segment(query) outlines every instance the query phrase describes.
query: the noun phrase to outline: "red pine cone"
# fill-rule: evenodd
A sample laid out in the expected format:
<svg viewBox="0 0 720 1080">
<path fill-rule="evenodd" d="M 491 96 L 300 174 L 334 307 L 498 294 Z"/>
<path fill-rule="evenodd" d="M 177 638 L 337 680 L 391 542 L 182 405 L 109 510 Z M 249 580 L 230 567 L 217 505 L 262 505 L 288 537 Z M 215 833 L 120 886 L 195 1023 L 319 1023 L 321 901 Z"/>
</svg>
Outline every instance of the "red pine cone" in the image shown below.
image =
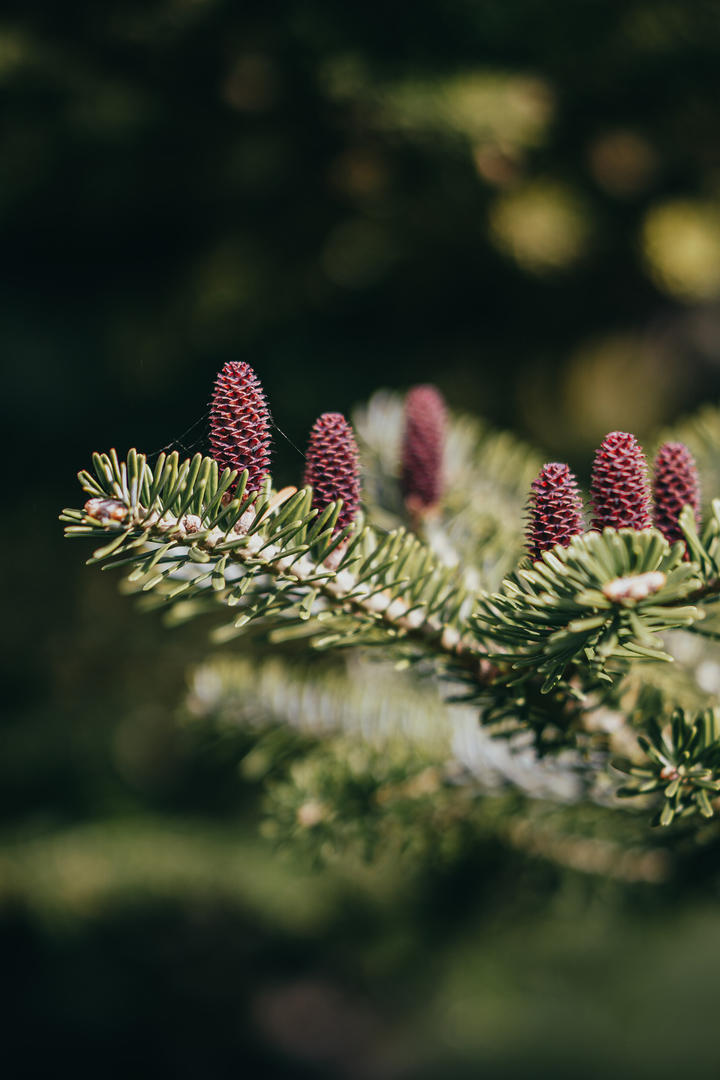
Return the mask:
<svg viewBox="0 0 720 1080">
<path fill-rule="evenodd" d="M 636 438 L 630 433 L 615 431 L 608 434 L 596 454 L 593 467 L 590 492 L 594 512 L 593 527 L 598 530 L 608 527 L 616 529 L 623 528 L 644 529 L 652 527 L 650 493 L 646 459 L 642 449 Z"/>
<path fill-rule="evenodd" d="M 545 465 L 531 486 L 527 535 L 527 546 L 532 560 L 539 559 L 543 551 L 548 550 L 558 544 L 567 546 L 573 538 L 584 531 L 582 511 L 582 502 L 578 489 L 577 481 L 567 465 L 560 463 L 550 463 Z"/>
<path fill-rule="evenodd" d="M 271 433 L 271 418 L 266 398 L 260 380 L 250 365 L 244 362 L 229 361 L 223 366 L 216 379 L 211 402 L 209 439 L 212 455 L 221 470 L 228 468 L 248 471 L 247 492 L 257 491 L 269 473 Z"/>
<path fill-rule="evenodd" d="M 352 427 L 341 413 L 324 413 L 317 419 L 311 430 L 307 451 L 304 483 L 313 487 L 313 506 L 321 510 L 332 502 L 342 499 L 343 503 L 336 525 L 337 532 L 355 520 L 360 498 L 360 480 L 358 451 Z"/>
<path fill-rule="evenodd" d="M 445 402 L 439 391 L 433 385 L 420 385 L 410 389 L 405 402 L 405 425 L 403 437 L 401 487 L 407 503 L 410 508 L 421 512 L 437 504 L 443 493 L 443 457 L 447 416 Z"/>
<path fill-rule="evenodd" d="M 654 523 L 670 543 L 684 539 L 678 521 L 680 513 L 685 505 L 690 505 L 694 512 L 696 524 L 700 526 L 700 494 L 698 473 L 694 459 L 688 448 L 682 442 L 669 442 L 662 445 L 655 459 L 653 487 L 654 501 Z"/>
</svg>

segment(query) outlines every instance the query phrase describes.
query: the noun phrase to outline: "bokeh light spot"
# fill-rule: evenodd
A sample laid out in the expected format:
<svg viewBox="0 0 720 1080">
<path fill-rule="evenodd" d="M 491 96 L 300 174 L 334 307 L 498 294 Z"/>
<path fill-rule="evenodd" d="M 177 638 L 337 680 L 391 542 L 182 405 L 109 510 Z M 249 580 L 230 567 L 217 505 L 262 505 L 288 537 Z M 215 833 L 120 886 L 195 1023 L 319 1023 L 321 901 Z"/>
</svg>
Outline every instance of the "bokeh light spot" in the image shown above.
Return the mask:
<svg viewBox="0 0 720 1080">
<path fill-rule="evenodd" d="M 666 202 L 649 209 L 642 227 L 642 248 L 651 276 L 658 287 L 678 299 L 686 301 L 704 301 L 720 296 L 720 204 L 697 200 L 681 199 Z"/>
<path fill-rule="evenodd" d="M 539 273 L 563 269 L 573 265 L 585 251 L 589 240 L 589 227 L 587 214 L 579 198 L 571 189 L 556 183 L 541 181 L 525 184 L 500 196 L 491 209 L 490 218 L 491 240 L 499 250 L 515 259 L 524 269 Z"/>
</svg>

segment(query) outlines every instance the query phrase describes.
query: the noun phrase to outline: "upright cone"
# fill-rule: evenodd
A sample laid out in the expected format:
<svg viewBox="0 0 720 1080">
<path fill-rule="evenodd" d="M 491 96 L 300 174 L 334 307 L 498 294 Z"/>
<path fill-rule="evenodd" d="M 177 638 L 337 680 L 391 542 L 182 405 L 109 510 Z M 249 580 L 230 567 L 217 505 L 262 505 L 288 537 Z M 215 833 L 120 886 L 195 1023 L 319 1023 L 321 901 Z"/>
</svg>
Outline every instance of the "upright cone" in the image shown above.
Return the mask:
<svg viewBox="0 0 720 1080">
<path fill-rule="evenodd" d="M 324 413 L 317 419 L 311 430 L 307 450 L 304 483 L 313 487 L 313 506 L 321 510 L 330 503 L 342 499 L 343 504 L 335 527 L 340 530 L 354 521 L 359 506 L 360 490 L 359 455 L 352 427 L 341 413 Z"/>
<path fill-rule="evenodd" d="M 269 474 L 271 431 L 271 418 L 266 398 L 260 380 L 250 365 L 244 362 L 229 361 L 223 366 L 216 379 L 211 402 L 209 439 L 212 455 L 221 470 L 227 468 L 248 471 L 247 491 L 257 491 Z"/>
<path fill-rule="evenodd" d="M 697 469 L 693 456 L 687 447 L 681 442 L 667 442 L 661 446 L 655 459 L 653 483 L 654 509 L 654 524 L 671 543 L 684 538 L 679 523 L 679 516 L 685 504 L 691 506 L 695 517 L 696 525 L 700 526 L 700 491 Z"/>
<path fill-rule="evenodd" d="M 593 466 L 590 492 L 593 509 L 593 527 L 598 530 L 608 527 L 618 529 L 626 527 L 640 530 L 652 527 L 650 490 L 646 460 L 642 448 L 635 437 L 630 433 L 615 431 L 608 434 L 597 452 Z"/>
<path fill-rule="evenodd" d="M 401 487 L 408 509 L 412 512 L 422 514 L 436 505 L 443 495 L 443 463 L 447 418 L 445 402 L 439 391 L 433 385 L 420 385 L 410 389 L 405 402 L 405 426 L 403 435 Z"/>
<path fill-rule="evenodd" d="M 543 551 L 548 550 L 558 544 L 567 546 L 574 537 L 582 533 L 584 529 L 581 500 L 576 479 L 566 464 L 550 463 L 545 465 L 531 486 L 528 512 L 527 543 L 528 552 L 533 560 L 539 559 Z"/>
</svg>

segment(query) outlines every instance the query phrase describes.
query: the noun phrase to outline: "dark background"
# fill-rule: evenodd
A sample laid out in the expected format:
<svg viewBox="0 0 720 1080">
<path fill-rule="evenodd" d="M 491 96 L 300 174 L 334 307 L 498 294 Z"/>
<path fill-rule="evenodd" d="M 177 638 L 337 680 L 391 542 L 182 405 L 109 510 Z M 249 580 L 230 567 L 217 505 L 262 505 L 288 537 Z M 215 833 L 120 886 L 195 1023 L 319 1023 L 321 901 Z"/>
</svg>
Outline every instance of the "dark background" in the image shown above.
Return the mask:
<svg viewBox="0 0 720 1080">
<path fill-rule="evenodd" d="M 0 771 L 3 966 L 11 987 L 10 1028 L 20 1076 L 69 1062 L 77 1073 L 332 1076 L 471 1076 L 477 1069 L 578 1075 L 670 1070 L 692 1052 L 718 1066 L 710 1031 L 719 929 L 713 883 L 644 893 L 566 875 L 483 840 L 450 870 L 427 868 L 414 891 L 393 878 L 324 874 L 281 860 L 257 838 L 256 792 L 238 782 L 233 751 L 188 735 L 179 723 L 187 667 L 209 653 L 206 638 L 193 627 L 167 634 L 155 617 L 138 617 L 107 576 L 83 570 L 81 547 L 62 543 L 56 512 L 79 501 L 74 474 L 94 449 L 202 445 L 214 372 L 228 359 L 248 359 L 263 379 L 279 426 L 274 458 L 280 479 L 296 480 L 305 433 L 319 411 L 350 408 L 378 387 L 436 381 L 452 404 L 512 428 L 583 470 L 604 431 L 625 426 L 643 436 L 719 393 L 720 382 L 720 10 L 715 2 L 428 0 L 389 4 L 195 0 L 58 4 L 6 2 L 0 25 L 0 225 L 2 236 L 0 340 L 4 361 L 3 426 L 11 459 L 3 534 L 6 610 L 3 626 L 5 720 Z"/>
</svg>

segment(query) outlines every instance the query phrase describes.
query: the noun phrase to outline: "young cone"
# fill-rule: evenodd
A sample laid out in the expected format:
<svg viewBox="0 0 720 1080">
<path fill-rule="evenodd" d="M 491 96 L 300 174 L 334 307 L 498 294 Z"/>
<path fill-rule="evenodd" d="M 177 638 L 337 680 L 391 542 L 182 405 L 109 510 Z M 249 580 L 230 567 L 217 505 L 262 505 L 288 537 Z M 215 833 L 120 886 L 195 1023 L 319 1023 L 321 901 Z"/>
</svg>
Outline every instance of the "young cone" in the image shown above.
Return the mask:
<svg viewBox="0 0 720 1080">
<path fill-rule="evenodd" d="M 439 502 L 443 489 L 443 460 L 446 426 L 446 406 L 441 394 L 433 385 L 420 385 L 410 389 L 405 402 L 405 424 L 402 447 L 402 465 L 401 486 L 409 511 L 422 514 Z"/>
<path fill-rule="evenodd" d="M 650 492 L 646 460 L 642 449 L 636 438 L 630 433 L 615 431 L 608 434 L 596 454 L 592 472 L 591 489 L 591 499 L 594 511 L 593 528 L 601 530 L 607 527 L 616 529 L 625 528 L 644 529 L 652 527 Z"/>
<path fill-rule="evenodd" d="M 267 401 L 258 376 L 247 363 L 230 361 L 223 366 L 216 379 L 211 402 L 209 440 L 212 454 L 221 470 L 228 468 L 248 471 L 247 491 L 257 491 L 269 473 L 271 434 L 271 421 Z"/>
<path fill-rule="evenodd" d="M 548 550 L 558 544 L 567 546 L 573 538 L 584 531 L 581 500 L 576 479 L 566 464 L 550 463 L 545 465 L 531 486 L 527 535 L 527 547 L 532 560 L 539 559 L 543 551 Z"/>
<path fill-rule="evenodd" d="M 352 427 L 341 413 L 324 413 L 317 419 L 311 430 L 307 451 L 304 483 L 313 487 L 313 506 L 321 510 L 330 503 L 342 499 L 343 503 L 335 529 L 340 530 L 354 521 L 359 506 L 360 492 L 359 456 Z"/>
<path fill-rule="evenodd" d="M 653 484 L 654 506 L 654 524 L 671 543 L 683 539 L 683 534 L 678 522 L 681 511 L 686 504 L 692 507 L 698 528 L 700 524 L 700 495 L 698 474 L 694 459 L 688 448 L 681 442 L 668 442 L 661 446 L 655 459 Z"/>
</svg>

